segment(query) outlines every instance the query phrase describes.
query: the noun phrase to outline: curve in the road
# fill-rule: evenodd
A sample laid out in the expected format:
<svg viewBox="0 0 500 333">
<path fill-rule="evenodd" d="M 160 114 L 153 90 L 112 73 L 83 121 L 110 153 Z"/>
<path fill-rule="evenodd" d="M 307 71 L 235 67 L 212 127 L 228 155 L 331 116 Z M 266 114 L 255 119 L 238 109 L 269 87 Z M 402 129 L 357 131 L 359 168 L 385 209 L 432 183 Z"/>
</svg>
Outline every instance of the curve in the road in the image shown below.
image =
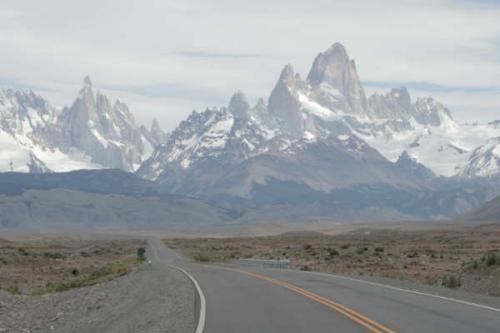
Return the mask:
<svg viewBox="0 0 500 333">
<path fill-rule="evenodd" d="M 180 271 L 186 275 L 192 282 L 196 290 L 198 297 L 200 301 L 200 305 L 198 319 L 198 323 L 196 328 L 195 333 L 203 333 L 205 325 L 206 315 L 206 300 L 203 292 L 197 281 L 193 276 L 183 269 L 177 266 L 171 265 L 171 267 Z"/>
<path fill-rule="evenodd" d="M 226 268 L 226 269 L 243 274 L 278 285 L 313 300 L 326 306 L 340 313 L 374 333 L 394 333 L 396 332 L 383 325 L 365 316 L 360 313 L 349 308 L 332 300 L 316 294 L 282 280 L 275 279 L 265 275 L 234 268 Z"/>
</svg>

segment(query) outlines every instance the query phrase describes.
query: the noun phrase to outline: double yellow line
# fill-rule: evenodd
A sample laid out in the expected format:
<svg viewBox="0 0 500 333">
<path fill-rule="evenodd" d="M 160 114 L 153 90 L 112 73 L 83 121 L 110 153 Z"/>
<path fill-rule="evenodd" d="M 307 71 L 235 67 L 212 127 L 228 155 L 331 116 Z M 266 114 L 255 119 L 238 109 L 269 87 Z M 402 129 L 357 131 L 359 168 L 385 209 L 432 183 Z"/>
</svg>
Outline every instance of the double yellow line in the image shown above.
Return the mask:
<svg viewBox="0 0 500 333">
<path fill-rule="evenodd" d="M 364 327 L 369 331 L 375 333 L 394 333 L 396 332 L 379 323 L 347 307 L 331 300 L 306 290 L 291 284 L 287 282 L 256 273 L 234 268 L 228 268 L 226 269 L 248 275 L 261 280 L 263 280 L 293 291 L 297 293 L 322 304 L 344 315 Z"/>
</svg>

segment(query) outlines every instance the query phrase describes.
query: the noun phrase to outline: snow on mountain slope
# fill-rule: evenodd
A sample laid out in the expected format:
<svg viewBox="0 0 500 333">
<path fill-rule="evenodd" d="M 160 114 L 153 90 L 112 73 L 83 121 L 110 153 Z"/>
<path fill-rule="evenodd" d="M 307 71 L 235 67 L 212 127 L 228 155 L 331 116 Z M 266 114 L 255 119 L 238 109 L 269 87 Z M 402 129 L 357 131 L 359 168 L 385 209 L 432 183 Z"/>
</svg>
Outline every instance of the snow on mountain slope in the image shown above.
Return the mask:
<svg viewBox="0 0 500 333">
<path fill-rule="evenodd" d="M 461 174 L 466 167 L 473 151 L 478 147 L 486 143 L 488 139 L 500 135 L 500 129 L 495 128 L 490 125 L 465 125 L 452 122 L 436 126 L 427 126 L 415 123 L 412 123 L 412 129 L 399 132 L 388 131 L 382 135 L 368 135 L 363 137 L 368 143 L 377 149 L 389 159 L 394 161 L 398 158 L 402 151 L 408 152 L 411 156 L 431 169 L 439 175 L 450 176 Z M 476 176 L 483 176 L 479 169 L 475 169 Z"/>
<path fill-rule="evenodd" d="M 463 170 L 461 174 L 468 176 L 478 176 L 488 177 L 495 176 L 500 174 L 500 136 L 495 138 L 491 139 L 485 144 L 475 149 L 470 156 L 467 164 Z"/>
<path fill-rule="evenodd" d="M 385 94 L 375 94 L 367 98 L 356 70 L 355 64 L 341 44 L 336 43 L 317 56 L 306 79 L 302 79 L 289 64 L 284 67 L 266 105 L 261 98 L 255 107 L 250 107 L 243 94 L 239 92 L 233 96 L 227 108 L 211 109 L 201 113 L 193 113 L 172 132 L 167 143 L 156 149 L 151 158 L 142 165 L 138 172 L 144 177 L 168 182 L 170 177 L 177 177 L 181 174 L 201 175 L 203 165 L 209 174 L 207 163 L 215 161 L 221 165 L 237 165 L 252 164 L 255 159 L 261 156 L 290 156 L 292 165 L 307 156 L 299 154 L 311 145 L 332 143 L 332 139 L 353 138 L 376 149 L 386 158 L 408 173 L 415 172 L 424 179 L 431 177 L 432 173 L 448 176 L 463 174 L 475 149 L 483 145 L 491 138 L 500 136 L 500 130 L 496 123 L 485 125 L 463 125 L 456 122 L 447 108 L 430 97 L 418 98 L 413 102 L 406 88 L 396 88 Z M 470 176 L 483 176 L 482 164 L 475 168 L 468 168 Z M 267 175 L 277 174 L 266 165 Z M 331 172 L 343 173 L 332 164 Z M 314 188 L 332 188 L 317 183 Z M 317 161 L 328 156 L 316 156 Z M 493 161 L 487 168 L 495 168 Z M 362 177 L 353 173 L 351 177 Z M 325 177 L 323 182 L 330 183 Z"/>
<path fill-rule="evenodd" d="M 57 111 L 45 100 L 31 91 L 21 92 L 3 88 L 0 92 L 0 170 L 5 171 L 37 172 L 58 171 L 66 171 L 74 169 L 95 168 L 101 167 L 90 162 L 90 157 L 82 154 L 63 153 L 59 148 L 55 147 L 55 143 L 59 137 L 57 123 Z"/>
<path fill-rule="evenodd" d="M 500 126 L 495 122 L 485 125 L 463 125 L 456 122 L 447 108 L 430 97 L 418 98 L 414 103 L 405 87 L 392 89 L 388 94 L 375 94 L 366 99 L 363 88 L 355 71 L 354 62 L 349 59 L 342 45 L 337 43 L 317 57 L 322 61 L 315 61 L 306 81 L 302 80 L 289 64 L 284 68 L 280 78 L 270 97 L 269 112 L 279 119 L 278 123 L 285 124 L 284 131 L 293 136 L 301 136 L 307 133 L 316 137 L 327 137 L 333 135 L 353 134 L 363 139 L 383 154 L 388 159 L 395 162 L 403 152 L 407 152 L 410 156 L 426 166 L 439 175 L 450 176 L 461 174 L 466 167 L 474 149 L 486 143 L 488 139 L 500 135 Z M 479 169 L 473 169 L 477 176 L 483 175 Z"/>
<path fill-rule="evenodd" d="M 117 101 L 113 104 L 102 94 L 93 92 L 91 81 L 86 78 L 82 89 L 72 106 L 61 111 L 51 106 L 49 102 L 31 91 L 23 92 L 6 89 L 0 90 L 0 171 L 44 172 L 53 171 L 68 171 L 77 169 L 118 168 L 130 171 L 136 169 L 152 152 L 158 141 L 166 137 L 165 133 L 154 122 L 152 128 L 153 134 L 143 127 L 136 127 L 134 118 L 124 103 Z"/>
</svg>

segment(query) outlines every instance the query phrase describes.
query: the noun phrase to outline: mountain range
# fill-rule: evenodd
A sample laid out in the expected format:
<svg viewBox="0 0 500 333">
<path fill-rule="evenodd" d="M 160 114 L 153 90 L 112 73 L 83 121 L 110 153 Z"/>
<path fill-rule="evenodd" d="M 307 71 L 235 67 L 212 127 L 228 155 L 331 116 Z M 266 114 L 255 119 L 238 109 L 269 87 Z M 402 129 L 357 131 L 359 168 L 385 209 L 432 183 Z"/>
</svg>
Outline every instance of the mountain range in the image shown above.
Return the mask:
<svg viewBox="0 0 500 333">
<path fill-rule="evenodd" d="M 145 159 L 149 157 L 155 146 L 166 139 L 166 135 L 159 127 L 155 120 L 149 130 L 143 126 L 137 126 L 133 116 L 126 104 L 118 100 L 113 103 L 103 94 L 94 92 L 90 78 L 86 77 L 77 97 L 70 107 L 58 109 L 51 105 L 47 100 L 31 91 L 14 91 L 10 89 L 0 89 L 0 170 L 5 171 L 38 172 L 56 172 L 83 169 L 118 168 L 128 171 L 134 171 Z"/>
<path fill-rule="evenodd" d="M 240 220 L 330 218 L 342 220 L 365 219 L 401 219 L 444 218 L 471 211 L 500 193 L 500 124 L 498 120 L 485 124 L 461 124 L 454 119 L 451 111 L 431 97 L 412 98 L 405 87 L 395 88 L 384 94 L 377 93 L 367 96 L 357 72 L 356 65 L 339 42 L 315 57 L 307 77 L 303 79 L 289 64 L 284 67 L 267 101 L 261 98 L 253 106 L 240 90 L 232 96 L 227 107 L 209 108 L 202 112 L 194 111 L 170 133 L 165 133 L 155 120 L 150 129 L 136 125 L 132 114 L 122 101 L 112 103 L 100 92 L 95 93 L 89 78 L 85 78 L 81 91 L 71 106 L 58 109 L 32 91 L 22 92 L 6 89 L 0 91 L 0 170 L 42 173 L 86 169 L 116 168 L 135 173 L 153 185 L 158 193 L 195 198 L 208 202 L 218 209 L 230 211 L 229 216 Z"/>
</svg>

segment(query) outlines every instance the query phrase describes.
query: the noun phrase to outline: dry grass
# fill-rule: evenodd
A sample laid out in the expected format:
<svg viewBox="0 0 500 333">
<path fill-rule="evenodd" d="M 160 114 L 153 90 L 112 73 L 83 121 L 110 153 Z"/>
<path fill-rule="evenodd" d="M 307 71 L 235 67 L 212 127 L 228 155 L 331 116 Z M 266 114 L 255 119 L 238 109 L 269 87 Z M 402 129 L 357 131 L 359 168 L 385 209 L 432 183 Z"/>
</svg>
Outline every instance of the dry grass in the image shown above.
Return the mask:
<svg viewBox="0 0 500 333">
<path fill-rule="evenodd" d="M 470 291 L 500 296 L 500 226 L 491 226 L 470 229 L 454 230 L 404 231 L 364 229 L 339 235 L 325 235 L 320 233 L 304 232 L 287 233 L 279 236 L 211 239 L 175 239 L 165 241 L 170 247 L 177 248 L 196 261 L 209 262 L 230 262 L 240 258 L 257 258 L 268 259 L 287 258 L 291 259 L 293 268 L 298 269 L 337 273 L 354 276 L 363 276 L 384 277 L 414 281 L 434 285 L 442 285 L 452 288 L 462 288 Z M 491 265 L 491 256 L 498 256 L 498 261 Z"/>
<path fill-rule="evenodd" d="M 74 288 L 88 286 L 104 280 L 114 278 L 126 274 L 136 263 L 136 252 L 137 248 L 144 245 L 144 241 L 128 240 L 92 240 L 48 239 L 33 241 L 9 241 L 0 239 L 0 288 L 18 294 L 39 294 L 62 291 Z"/>
</svg>

